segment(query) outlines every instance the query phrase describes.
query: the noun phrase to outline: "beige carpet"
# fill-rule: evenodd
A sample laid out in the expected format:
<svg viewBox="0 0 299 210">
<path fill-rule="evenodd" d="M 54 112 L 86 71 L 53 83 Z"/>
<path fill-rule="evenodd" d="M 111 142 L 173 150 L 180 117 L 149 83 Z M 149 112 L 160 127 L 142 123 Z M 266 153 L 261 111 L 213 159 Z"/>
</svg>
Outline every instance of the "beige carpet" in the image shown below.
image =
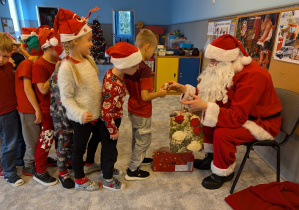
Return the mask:
<svg viewBox="0 0 299 210">
<path fill-rule="evenodd" d="M 39 209 L 46 210 L 51 209 L 55 210 L 72 209 L 161 209 L 231 209 L 223 199 L 230 194 L 229 192 L 232 182 L 226 183 L 220 190 L 206 190 L 201 186 L 201 182 L 204 177 L 210 175 L 211 171 L 200 171 L 195 169 L 193 172 L 153 172 L 150 166 L 141 168 L 150 171 L 151 175 L 149 179 L 142 181 L 125 181 L 122 175 L 119 180 L 126 182 L 127 189 L 120 191 L 115 191 L 104 189 L 94 192 L 89 192 L 63 189 L 60 184 L 48 187 L 39 184 L 30 177 L 21 176 L 25 181 L 25 185 L 18 187 L 13 187 L 0 177 L 0 210 L 13 209 Z M 169 140 L 169 114 L 172 110 L 180 108 L 179 100 L 179 96 L 167 96 L 163 99 L 156 99 L 153 103 L 152 132 L 152 143 L 147 155 L 151 157 L 152 151 L 163 146 L 168 146 Z M 275 181 L 275 172 L 253 152 L 248 160 L 235 191 L 241 190 L 253 185 Z M 131 152 L 131 131 L 130 122 L 127 116 L 127 105 L 125 102 L 123 120 L 120 129 L 120 136 L 118 144 L 119 157 L 115 167 L 125 171 L 128 165 Z M 244 148 L 239 146 L 237 156 L 237 169 L 244 154 Z M 88 176 L 90 178 L 97 181 L 101 181 L 102 177 L 97 172 Z M 58 169 L 54 167 L 48 169 L 51 175 L 58 176 Z M 195 157 L 203 157 L 204 153 L 196 153 Z M 96 155 L 96 160 L 99 161 L 100 154 L 99 149 Z M 55 157 L 54 151 L 52 148 L 50 156 Z"/>
</svg>

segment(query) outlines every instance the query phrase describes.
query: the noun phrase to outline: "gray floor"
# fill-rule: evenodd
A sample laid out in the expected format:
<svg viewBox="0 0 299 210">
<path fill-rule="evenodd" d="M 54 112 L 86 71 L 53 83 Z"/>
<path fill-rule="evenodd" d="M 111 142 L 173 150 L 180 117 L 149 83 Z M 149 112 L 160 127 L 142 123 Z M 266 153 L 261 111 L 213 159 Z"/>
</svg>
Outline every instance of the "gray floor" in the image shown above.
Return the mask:
<svg viewBox="0 0 299 210">
<path fill-rule="evenodd" d="M 25 185 L 18 187 L 12 187 L 0 177 L 0 209 L 56 209 L 153 209 L 231 209 L 223 199 L 230 194 L 229 192 L 232 182 L 225 183 L 223 187 L 217 190 L 206 190 L 201 186 L 201 182 L 204 177 L 210 175 L 211 171 L 200 171 L 196 169 L 192 172 L 153 172 L 150 166 L 142 167 L 142 169 L 150 171 L 151 175 L 149 179 L 142 181 L 125 181 L 122 175 L 119 179 L 127 185 L 127 189 L 120 191 L 114 191 L 105 189 L 95 192 L 89 192 L 79 191 L 74 189 L 70 190 L 63 189 L 60 184 L 49 187 L 44 186 L 36 182 L 30 177 L 21 176 L 25 181 Z M 150 156 L 155 149 L 169 145 L 169 112 L 180 109 L 179 96 L 167 96 L 163 99 L 157 99 L 153 101 L 152 134 L 152 143 L 147 155 Z M 253 152 L 248 160 L 236 189 L 238 191 L 253 185 L 275 181 L 275 172 Z M 116 167 L 125 171 L 128 165 L 131 152 L 131 126 L 127 116 L 127 102 L 124 103 L 124 115 L 120 129 L 120 136 L 118 142 L 118 149 L 119 153 Z M 239 146 L 237 156 L 237 169 L 244 154 L 244 148 Z M 99 173 L 95 173 L 88 176 L 91 180 L 100 181 L 103 180 Z M 47 169 L 54 176 L 58 177 L 58 170 L 55 166 Z M 100 66 L 100 78 L 104 76 L 101 73 L 106 71 L 107 66 Z M 100 161 L 100 145 L 96 157 L 96 161 Z M 197 152 L 194 156 L 198 158 L 205 155 L 201 152 Z M 52 147 L 50 156 L 55 157 L 55 153 Z M 19 173 L 22 171 L 18 168 Z"/>
</svg>

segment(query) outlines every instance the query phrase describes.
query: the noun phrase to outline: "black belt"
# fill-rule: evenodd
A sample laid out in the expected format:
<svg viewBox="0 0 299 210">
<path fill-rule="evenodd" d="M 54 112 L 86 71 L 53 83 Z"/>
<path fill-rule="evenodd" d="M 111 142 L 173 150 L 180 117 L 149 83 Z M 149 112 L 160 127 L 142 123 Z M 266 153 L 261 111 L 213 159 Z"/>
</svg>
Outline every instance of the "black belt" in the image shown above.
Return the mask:
<svg viewBox="0 0 299 210">
<path fill-rule="evenodd" d="M 275 114 L 267 117 L 260 117 L 260 119 L 264 120 L 269 119 L 275 118 L 281 116 L 281 112 L 279 112 Z M 257 117 L 250 115 L 249 114 L 248 120 L 256 120 L 259 118 Z"/>
</svg>

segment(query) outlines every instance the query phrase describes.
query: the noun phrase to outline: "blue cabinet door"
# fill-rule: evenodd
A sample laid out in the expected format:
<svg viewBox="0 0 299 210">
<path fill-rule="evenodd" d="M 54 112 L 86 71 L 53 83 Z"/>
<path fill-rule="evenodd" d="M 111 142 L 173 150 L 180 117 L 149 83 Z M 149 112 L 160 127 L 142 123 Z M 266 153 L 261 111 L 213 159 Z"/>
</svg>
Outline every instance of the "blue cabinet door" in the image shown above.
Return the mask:
<svg viewBox="0 0 299 210">
<path fill-rule="evenodd" d="M 180 58 L 179 63 L 178 84 L 179 83 L 185 85 L 185 84 L 189 84 L 195 87 L 197 86 L 197 79 L 199 75 L 199 72 L 200 58 Z"/>
</svg>

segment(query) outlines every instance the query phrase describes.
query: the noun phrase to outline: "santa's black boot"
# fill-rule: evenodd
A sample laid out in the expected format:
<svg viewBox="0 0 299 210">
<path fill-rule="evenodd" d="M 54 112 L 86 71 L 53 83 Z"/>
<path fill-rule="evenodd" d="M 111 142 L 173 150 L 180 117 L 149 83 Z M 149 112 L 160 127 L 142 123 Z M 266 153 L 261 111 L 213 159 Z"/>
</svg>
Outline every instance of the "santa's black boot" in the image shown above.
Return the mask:
<svg viewBox="0 0 299 210">
<path fill-rule="evenodd" d="M 194 168 L 196 168 L 202 170 L 207 170 L 211 169 L 211 163 L 213 160 L 213 153 L 206 153 L 206 154 L 205 158 L 201 160 L 202 159 L 195 159 L 194 162 Z"/>
<path fill-rule="evenodd" d="M 213 173 L 213 174 L 203 179 L 202 184 L 202 186 L 206 188 L 207 189 L 218 189 L 226 182 L 232 180 L 234 176 L 234 171 L 233 173 L 227 176 L 219 176 Z"/>
</svg>

